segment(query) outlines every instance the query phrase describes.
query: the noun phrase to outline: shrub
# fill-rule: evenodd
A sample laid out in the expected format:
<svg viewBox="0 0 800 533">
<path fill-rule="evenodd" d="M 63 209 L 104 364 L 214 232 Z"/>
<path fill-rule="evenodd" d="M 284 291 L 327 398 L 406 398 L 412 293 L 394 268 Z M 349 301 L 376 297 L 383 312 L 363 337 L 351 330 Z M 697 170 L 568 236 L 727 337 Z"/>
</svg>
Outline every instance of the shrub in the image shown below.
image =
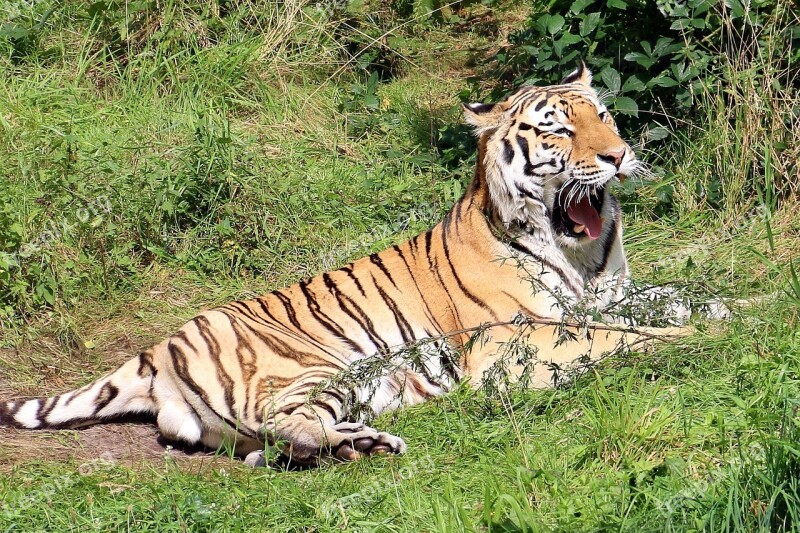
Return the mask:
<svg viewBox="0 0 800 533">
<path fill-rule="evenodd" d="M 726 53 L 740 41 L 757 42 L 776 21 L 791 13 L 789 3 L 769 0 L 755 0 L 746 6 L 739 1 L 689 0 L 685 2 L 670 0 L 555 0 L 544 14 L 536 14 L 527 21 L 524 28 L 510 36 L 510 44 L 495 54 L 495 77 L 503 81 L 491 91 L 494 99 L 524 84 L 537 83 L 556 83 L 583 58 L 595 73 L 596 85 L 604 87 L 607 98 L 617 113 L 636 118 L 640 112 L 647 116 L 639 120 L 623 119 L 622 124 L 629 130 L 642 126 L 654 117 L 659 122 L 690 118 L 698 96 L 711 90 L 726 74 Z M 782 33 L 769 36 L 784 42 L 781 48 L 791 50 L 790 54 L 780 59 L 785 67 L 800 62 L 800 25 L 794 20 L 784 25 Z M 754 60 L 760 48 L 756 45 L 753 49 Z M 663 137 L 664 132 L 656 131 L 653 135 Z"/>
<path fill-rule="evenodd" d="M 648 191 L 657 214 L 672 210 L 676 201 L 689 212 L 700 204 L 731 209 L 754 200 L 768 188 L 772 199 L 800 190 L 797 162 L 800 155 L 793 141 L 800 133 L 800 19 L 794 1 L 755 0 L 746 5 L 736 0 L 692 0 L 677 2 L 670 0 L 555 0 L 543 10 L 537 10 L 494 56 L 488 70 L 472 80 L 471 88 L 461 95 L 462 100 L 497 101 L 524 84 L 556 84 L 583 59 L 591 68 L 602 98 L 614 110 L 624 135 L 635 140 L 640 134 L 639 149 L 648 141 L 663 141 L 677 132 L 670 149 L 651 152 L 650 162 L 657 166 L 666 162 L 678 172 L 687 171 L 686 181 L 670 180 Z M 631 194 L 654 181 L 628 181 L 623 193 Z M 450 146 L 442 155 L 449 160 L 463 160 L 458 146 Z M 443 130 L 442 139 L 453 137 L 456 125 Z M 684 164 L 682 152 L 692 159 Z M 489 88 L 479 85 L 491 79 Z"/>
</svg>

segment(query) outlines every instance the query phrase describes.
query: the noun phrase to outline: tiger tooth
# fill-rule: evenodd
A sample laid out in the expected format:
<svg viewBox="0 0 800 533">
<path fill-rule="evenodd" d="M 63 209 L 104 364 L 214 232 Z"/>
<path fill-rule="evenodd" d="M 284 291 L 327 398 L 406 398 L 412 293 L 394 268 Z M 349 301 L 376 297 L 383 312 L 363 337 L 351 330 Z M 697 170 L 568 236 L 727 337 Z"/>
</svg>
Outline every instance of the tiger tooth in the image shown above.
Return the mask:
<svg viewBox="0 0 800 533">
<path fill-rule="evenodd" d="M 621 185 L 627 178 L 627 176 L 625 174 L 619 173 L 617 176 Z"/>
<path fill-rule="evenodd" d="M 577 234 L 583 233 L 586 227 L 586 226 L 582 224 L 578 224 L 574 226 L 573 231 Z"/>
</svg>

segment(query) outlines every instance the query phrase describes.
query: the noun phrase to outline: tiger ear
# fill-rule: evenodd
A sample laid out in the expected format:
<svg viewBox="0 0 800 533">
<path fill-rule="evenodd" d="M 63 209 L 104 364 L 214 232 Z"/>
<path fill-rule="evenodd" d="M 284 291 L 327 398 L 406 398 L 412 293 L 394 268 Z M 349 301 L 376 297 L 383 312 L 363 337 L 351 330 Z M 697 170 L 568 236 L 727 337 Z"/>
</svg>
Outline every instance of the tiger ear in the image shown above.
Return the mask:
<svg viewBox="0 0 800 533">
<path fill-rule="evenodd" d="M 561 84 L 579 83 L 587 86 L 591 86 L 592 78 L 592 74 L 582 59 L 579 67 L 574 71 L 569 74 L 562 80 Z"/>
<path fill-rule="evenodd" d="M 478 134 L 490 129 L 496 128 L 499 124 L 503 111 L 502 107 L 498 104 L 476 103 L 462 103 L 466 122 L 475 128 Z"/>
</svg>

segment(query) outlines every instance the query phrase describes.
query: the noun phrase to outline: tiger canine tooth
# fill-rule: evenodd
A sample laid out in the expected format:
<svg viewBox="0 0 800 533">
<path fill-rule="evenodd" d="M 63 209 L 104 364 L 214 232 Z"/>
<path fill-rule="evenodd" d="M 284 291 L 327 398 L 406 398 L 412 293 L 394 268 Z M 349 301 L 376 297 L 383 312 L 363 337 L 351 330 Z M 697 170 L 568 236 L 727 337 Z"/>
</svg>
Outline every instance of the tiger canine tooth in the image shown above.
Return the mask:
<svg viewBox="0 0 800 533">
<path fill-rule="evenodd" d="M 583 233 L 586 227 L 586 226 L 582 224 L 578 224 L 574 226 L 573 231 L 578 234 Z"/>
</svg>

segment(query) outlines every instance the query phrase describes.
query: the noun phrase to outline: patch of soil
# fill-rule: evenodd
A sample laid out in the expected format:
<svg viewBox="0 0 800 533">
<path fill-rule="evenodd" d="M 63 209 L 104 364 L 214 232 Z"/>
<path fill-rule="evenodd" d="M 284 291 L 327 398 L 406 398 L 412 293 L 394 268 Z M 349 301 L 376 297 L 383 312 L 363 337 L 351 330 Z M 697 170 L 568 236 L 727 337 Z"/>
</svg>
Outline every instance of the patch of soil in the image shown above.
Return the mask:
<svg viewBox="0 0 800 533">
<path fill-rule="evenodd" d="M 130 466 L 140 462 L 161 463 L 167 460 L 176 461 L 182 465 L 190 466 L 199 461 L 205 463 L 222 461 L 229 462 L 229 458 L 216 455 L 203 447 L 192 448 L 179 446 L 163 439 L 152 422 L 132 421 L 122 421 L 94 426 L 79 430 L 51 431 L 37 431 L 0 428 L 0 472 L 10 471 L 12 467 L 31 461 L 48 461 L 85 463 L 96 460 L 101 460 Z"/>
<path fill-rule="evenodd" d="M 33 461 L 47 461 L 83 463 L 99 459 L 127 465 L 144 462 L 157 463 L 167 460 L 176 461 L 180 464 L 188 463 L 218 461 L 229 461 L 228 457 L 220 457 L 211 450 L 201 447 L 186 447 L 165 440 L 160 435 L 153 419 L 144 417 L 132 417 L 77 430 L 50 431 L 24 430 L 4 427 L 0 428 L 0 472 L 9 472 L 14 466 Z M 0 377 L 0 401 L 19 397 Z"/>
</svg>

